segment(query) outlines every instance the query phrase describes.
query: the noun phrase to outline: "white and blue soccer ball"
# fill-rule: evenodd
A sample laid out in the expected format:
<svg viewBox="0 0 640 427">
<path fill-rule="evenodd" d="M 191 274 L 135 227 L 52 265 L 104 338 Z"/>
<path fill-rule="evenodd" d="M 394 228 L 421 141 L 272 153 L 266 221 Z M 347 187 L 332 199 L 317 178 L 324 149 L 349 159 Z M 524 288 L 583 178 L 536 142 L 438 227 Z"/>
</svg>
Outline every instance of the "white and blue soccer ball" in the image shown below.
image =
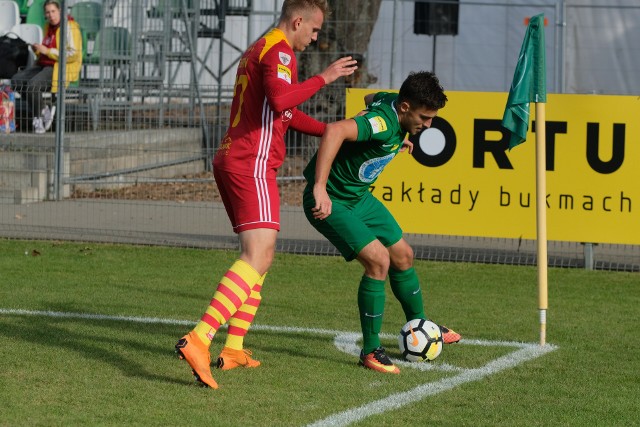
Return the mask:
<svg viewBox="0 0 640 427">
<path fill-rule="evenodd" d="M 405 324 L 402 328 L 399 335 L 399 348 L 404 359 L 411 362 L 416 362 L 431 361 L 437 358 L 440 354 L 444 345 L 442 331 L 438 325 L 426 319 L 413 319 Z"/>
</svg>

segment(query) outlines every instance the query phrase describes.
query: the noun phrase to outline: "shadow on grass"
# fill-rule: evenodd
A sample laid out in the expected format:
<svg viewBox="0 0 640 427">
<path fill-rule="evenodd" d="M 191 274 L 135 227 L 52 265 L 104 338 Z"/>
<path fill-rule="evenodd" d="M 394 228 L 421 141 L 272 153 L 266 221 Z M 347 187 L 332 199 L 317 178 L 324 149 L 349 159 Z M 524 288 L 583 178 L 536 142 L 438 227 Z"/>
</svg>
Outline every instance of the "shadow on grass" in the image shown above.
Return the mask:
<svg viewBox="0 0 640 427">
<path fill-rule="evenodd" d="M 187 382 L 154 372 L 143 362 L 149 357 L 144 355 L 149 353 L 164 356 L 173 355 L 173 341 L 176 327 L 165 325 L 145 325 L 111 321 L 67 318 L 38 317 L 36 321 L 19 321 L 20 316 L 9 318 L 0 318 L 0 333 L 12 341 L 21 341 L 42 346 L 47 346 L 53 349 L 62 349 L 75 352 L 85 358 L 110 365 L 118 369 L 126 376 L 167 383 L 183 385 Z M 134 338 L 142 333 L 146 334 L 155 333 L 173 337 L 159 345 L 152 345 L 145 341 Z M 77 331 L 73 324 L 83 323 L 82 329 L 113 329 L 112 335 L 118 332 L 117 337 Z M 117 349 L 125 348 L 134 353 L 127 356 Z M 168 330 L 173 331 L 174 335 L 168 335 Z M 133 360 L 138 354 L 140 361 Z"/>
<path fill-rule="evenodd" d="M 174 377 L 157 372 L 152 363 L 145 362 L 154 359 L 153 355 L 161 357 L 174 357 L 174 346 L 176 341 L 189 330 L 192 326 L 157 323 L 143 323 L 124 320 L 100 319 L 91 319 L 75 317 L 56 317 L 28 315 L 28 320 L 24 322 L 25 314 L 0 319 L 0 335 L 4 335 L 11 340 L 47 346 L 53 349 L 62 349 L 75 352 L 84 358 L 111 365 L 127 376 L 171 384 L 179 384 L 183 385 L 192 381 L 183 381 Z M 258 355 L 263 352 L 288 358 L 299 358 L 309 363 L 315 360 L 347 367 L 353 366 L 357 361 L 336 349 L 333 344 L 334 335 L 328 334 L 315 334 L 307 332 L 289 331 L 285 332 L 255 329 L 249 332 L 247 344 Z M 212 348 L 212 360 L 215 364 L 217 353 L 223 346 L 226 338 L 226 329 L 222 329 L 217 335 Z M 46 311 L 65 313 L 79 313 L 71 307 L 61 305 L 48 307 Z M 175 359 L 175 363 L 184 364 L 185 371 L 190 374 L 184 378 L 191 378 L 188 365 Z M 274 342 L 280 343 L 277 347 Z"/>
<path fill-rule="evenodd" d="M 254 341 L 260 341 L 251 347 L 275 354 L 279 354 L 285 357 L 297 357 L 307 361 L 314 360 L 347 366 L 351 366 L 358 362 L 354 359 L 345 358 L 346 354 L 335 348 L 333 342 L 334 336 L 322 334 L 315 334 L 308 332 L 280 332 L 264 330 L 252 331 L 260 337 Z M 283 335 L 286 335 L 287 340 L 296 341 L 294 345 L 282 345 L 276 346 L 263 343 L 279 342 L 283 342 Z M 327 348 L 327 351 L 317 352 L 317 344 L 311 344 L 311 341 L 321 344 L 324 344 L 323 348 Z"/>
</svg>

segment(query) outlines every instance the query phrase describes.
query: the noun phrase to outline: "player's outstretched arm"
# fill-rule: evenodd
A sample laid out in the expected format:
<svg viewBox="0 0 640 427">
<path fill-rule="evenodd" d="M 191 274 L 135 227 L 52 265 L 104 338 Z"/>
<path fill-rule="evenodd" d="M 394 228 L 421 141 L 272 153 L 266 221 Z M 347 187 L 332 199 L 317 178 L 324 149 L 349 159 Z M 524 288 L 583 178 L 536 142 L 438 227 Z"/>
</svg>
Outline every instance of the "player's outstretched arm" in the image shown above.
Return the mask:
<svg viewBox="0 0 640 427">
<path fill-rule="evenodd" d="M 279 112 L 298 106 L 312 96 L 325 85 L 333 81 L 342 76 L 346 76 L 352 74 L 356 68 L 356 61 L 348 57 L 341 58 L 329 66 L 325 71 L 297 84 L 292 84 L 281 78 L 277 71 L 277 65 L 280 60 L 275 54 L 269 53 L 263 60 L 263 82 L 266 96 L 270 106 L 274 111 Z"/>
<path fill-rule="evenodd" d="M 293 109 L 293 114 L 290 125 L 290 128 L 308 135 L 314 135 L 312 136 L 322 137 L 326 128 L 326 123 L 317 120 L 309 116 L 296 108 Z"/>
<path fill-rule="evenodd" d="M 330 84 L 339 78 L 353 74 L 357 69 L 357 61 L 353 59 L 350 55 L 339 59 L 331 64 L 321 73 L 319 75 L 324 79 L 326 84 Z"/>
</svg>

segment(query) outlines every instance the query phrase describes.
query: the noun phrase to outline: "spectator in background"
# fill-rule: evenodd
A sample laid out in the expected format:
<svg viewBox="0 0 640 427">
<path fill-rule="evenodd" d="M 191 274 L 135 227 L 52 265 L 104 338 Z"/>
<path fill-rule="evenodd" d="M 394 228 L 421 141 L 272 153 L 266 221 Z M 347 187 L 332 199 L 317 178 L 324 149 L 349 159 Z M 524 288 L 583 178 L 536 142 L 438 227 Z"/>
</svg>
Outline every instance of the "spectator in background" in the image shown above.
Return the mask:
<svg viewBox="0 0 640 427">
<path fill-rule="evenodd" d="M 59 48 L 61 16 L 61 8 L 58 0 L 46 0 L 44 4 L 44 10 L 46 21 L 44 28 L 44 37 L 42 43 L 36 43 L 31 46 L 37 57 L 36 61 L 33 65 L 18 72 L 12 77 L 12 85 L 21 95 L 27 99 L 33 119 L 33 128 L 36 133 L 44 133 L 51 128 L 55 111 L 55 106 L 44 105 L 42 95 L 46 90 L 56 94 L 58 90 L 59 61 L 60 47 Z M 69 16 L 67 27 L 65 49 L 66 55 L 65 86 L 79 78 L 82 61 L 82 39 L 79 25 Z"/>
</svg>

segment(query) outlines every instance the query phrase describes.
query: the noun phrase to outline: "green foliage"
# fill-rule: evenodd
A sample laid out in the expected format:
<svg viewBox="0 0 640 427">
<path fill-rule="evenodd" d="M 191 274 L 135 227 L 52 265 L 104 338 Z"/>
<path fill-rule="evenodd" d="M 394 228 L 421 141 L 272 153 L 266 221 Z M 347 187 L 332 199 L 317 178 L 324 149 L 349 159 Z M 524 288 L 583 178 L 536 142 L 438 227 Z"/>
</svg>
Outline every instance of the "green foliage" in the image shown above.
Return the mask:
<svg viewBox="0 0 640 427">
<path fill-rule="evenodd" d="M 264 364 L 259 368 L 212 372 L 222 388 L 214 391 L 195 386 L 186 364 L 175 359 L 172 346 L 204 312 L 219 278 L 238 255 L 233 252 L 172 248 L 0 240 L 0 340 L 2 351 L 0 378 L 1 425 L 163 425 L 286 426 L 306 425 L 338 412 L 428 383 L 452 377 L 456 372 L 402 368 L 400 376 L 384 375 L 356 367 L 356 358 L 335 348 L 332 335 L 299 331 L 277 332 L 265 326 L 305 328 L 359 332 L 356 291 L 363 268 L 340 258 L 278 254 L 263 288 L 263 303 L 245 343 Z M 638 425 L 640 331 L 637 327 L 640 287 L 639 274 L 561 269 L 549 270 L 548 341 L 559 349 L 517 366 L 424 399 L 400 409 L 366 418 L 354 425 L 531 426 Z M 429 317 L 460 332 L 467 339 L 536 343 L 539 335 L 537 300 L 537 274 L 535 268 L 455 263 L 416 262 Z M 477 346 L 461 344 L 447 346 L 435 364 L 475 369 L 512 351 L 505 346 Z M 385 344 L 392 356 L 398 356 L 394 336 L 404 322 L 400 307 L 389 291 L 384 322 Z M 9 309 L 169 319 L 174 323 L 140 323 L 131 321 L 6 313 Z M 222 330 L 211 348 L 214 360 L 225 338 Z"/>
</svg>

